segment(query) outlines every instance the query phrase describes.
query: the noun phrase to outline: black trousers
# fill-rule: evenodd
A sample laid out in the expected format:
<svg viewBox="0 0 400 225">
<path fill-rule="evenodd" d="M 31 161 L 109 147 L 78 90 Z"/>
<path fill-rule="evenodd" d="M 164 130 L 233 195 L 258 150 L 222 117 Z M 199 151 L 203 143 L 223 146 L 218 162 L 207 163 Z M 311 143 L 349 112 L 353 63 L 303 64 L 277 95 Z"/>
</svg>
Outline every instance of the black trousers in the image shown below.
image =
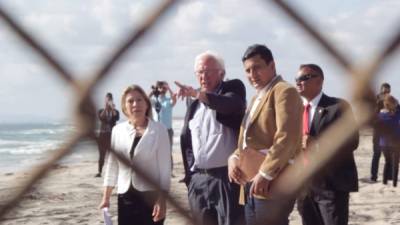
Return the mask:
<svg viewBox="0 0 400 225">
<path fill-rule="evenodd" d="M 98 165 L 98 173 L 102 174 L 102 171 L 104 164 L 106 154 L 111 148 L 111 132 L 101 132 L 99 135 L 97 143 L 98 143 L 98 150 L 99 154 Z"/>
<path fill-rule="evenodd" d="M 379 137 L 376 130 L 374 130 L 373 133 L 373 141 L 372 139 L 373 145 L 373 152 L 371 166 L 371 180 L 372 180 L 376 181 L 378 177 L 379 162 L 381 155 L 381 149 L 379 145 Z"/>
<path fill-rule="evenodd" d="M 127 192 L 123 194 L 118 194 L 118 224 L 121 225 L 163 225 L 164 220 L 153 222 L 152 215 L 154 205 L 157 200 L 158 196 L 157 192 L 151 191 L 141 192 L 135 189 L 131 186 Z"/>
<path fill-rule="evenodd" d="M 383 147 L 382 150 L 385 160 L 384 168 L 383 173 L 383 183 L 386 184 L 388 180 L 393 180 L 393 186 L 397 186 L 398 175 L 399 165 L 399 149 L 395 147 Z"/>
<path fill-rule="evenodd" d="M 302 218 L 302 225 L 348 225 L 349 207 L 349 192 L 326 190 L 317 190 L 319 191 L 312 190 L 307 194 L 303 196 L 298 198 L 297 203 L 298 211 Z"/>
<path fill-rule="evenodd" d="M 168 134 L 170 142 L 171 159 L 171 172 L 173 168 L 173 159 L 172 155 L 173 145 L 173 137 L 174 133 L 172 128 L 170 129 L 168 129 Z"/>
</svg>

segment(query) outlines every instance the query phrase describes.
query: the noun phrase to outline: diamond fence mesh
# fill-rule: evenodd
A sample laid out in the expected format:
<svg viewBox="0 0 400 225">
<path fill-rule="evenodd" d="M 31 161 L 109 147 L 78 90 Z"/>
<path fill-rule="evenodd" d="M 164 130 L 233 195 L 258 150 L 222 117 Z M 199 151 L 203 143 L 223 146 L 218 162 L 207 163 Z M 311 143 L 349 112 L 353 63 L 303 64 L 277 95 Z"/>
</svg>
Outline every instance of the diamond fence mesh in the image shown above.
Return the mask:
<svg viewBox="0 0 400 225">
<path fill-rule="evenodd" d="M 69 69 L 59 62 L 53 54 L 47 50 L 45 43 L 41 43 L 19 25 L 13 16 L 0 5 L 0 17 L 5 23 L 26 46 L 32 48 L 40 58 L 44 59 L 48 66 L 58 74 L 59 78 L 66 82 L 76 93 L 76 105 L 75 124 L 78 128 L 76 133 L 65 141 L 63 145 L 56 151 L 52 151 L 43 163 L 33 168 L 29 178 L 19 185 L 21 187 L 4 203 L 0 207 L 0 220 L 21 201 L 26 193 L 51 170 L 53 165 L 72 151 L 80 141 L 88 138 L 95 140 L 94 132 L 96 117 L 96 110 L 91 95 L 96 86 L 107 76 L 112 76 L 111 72 L 128 51 L 134 51 L 139 39 L 145 38 L 146 33 L 153 28 L 156 23 L 162 20 L 162 16 L 171 8 L 180 2 L 175 0 L 165 0 L 135 29 L 131 31 L 123 43 L 115 47 L 115 51 L 111 54 L 105 64 L 100 66 L 93 74 L 92 79 L 85 83 L 75 80 Z M 296 163 L 289 169 L 284 178 L 275 184 L 282 195 L 295 194 L 310 177 L 335 154 L 335 150 L 354 132 L 366 125 L 370 125 L 374 112 L 374 97 L 371 86 L 372 81 L 384 65 L 387 59 L 398 49 L 400 41 L 400 27 L 393 31 L 393 37 L 379 53 L 370 57 L 371 63 L 355 66 L 309 21 L 295 8 L 283 1 L 279 0 L 265 1 L 265 4 L 275 4 L 287 18 L 295 22 L 323 49 L 332 56 L 339 66 L 344 68 L 353 83 L 352 96 L 353 107 L 357 108 L 357 126 L 349 126 L 349 118 L 345 115 L 319 138 L 321 152 L 310 156 L 318 160 L 307 169 L 301 168 Z M 169 195 L 165 194 L 167 201 L 186 219 L 194 224 L 192 218 L 184 207 Z M 131 167 L 140 176 L 159 190 L 156 182 L 111 149 L 111 154 L 115 154 L 119 160 Z M 335 136 L 335 142 L 328 141 L 331 136 Z"/>
</svg>

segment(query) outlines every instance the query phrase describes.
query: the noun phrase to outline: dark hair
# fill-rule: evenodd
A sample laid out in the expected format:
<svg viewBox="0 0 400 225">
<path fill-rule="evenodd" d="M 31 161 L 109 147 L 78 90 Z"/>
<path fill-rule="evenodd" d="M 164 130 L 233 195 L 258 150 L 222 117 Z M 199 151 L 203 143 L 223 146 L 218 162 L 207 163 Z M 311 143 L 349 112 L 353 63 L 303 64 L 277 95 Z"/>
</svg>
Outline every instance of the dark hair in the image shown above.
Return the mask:
<svg viewBox="0 0 400 225">
<path fill-rule="evenodd" d="M 323 78 L 324 78 L 324 74 L 322 69 L 320 68 L 321 67 L 315 64 L 302 64 L 299 69 L 308 68 L 310 69 L 318 75 L 319 75 Z"/>
<path fill-rule="evenodd" d="M 109 92 L 106 94 L 106 98 L 107 97 L 112 100 L 113 98 L 112 94 Z"/>
<path fill-rule="evenodd" d="M 164 86 L 167 82 L 163 81 L 157 81 L 156 83 L 156 87 L 160 87 Z"/>
<path fill-rule="evenodd" d="M 274 60 L 271 50 L 264 45 L 259 44 L 255 44 L 250 46 L 249 46 L 245 52 L 242 58 L 242 62 L 246 61 L 246 60 L 255 56 L 258 55 L 264 60 L 266 64 L 268 64 L 272 61 Z"/>
<path fill-rule="evenodd" d="M 390 84 L 385 82 L 386 83 L 382 83 L 381 88 L 381 89 L 384 88 L 391 89 L 391 88 Z"/>
</svg>

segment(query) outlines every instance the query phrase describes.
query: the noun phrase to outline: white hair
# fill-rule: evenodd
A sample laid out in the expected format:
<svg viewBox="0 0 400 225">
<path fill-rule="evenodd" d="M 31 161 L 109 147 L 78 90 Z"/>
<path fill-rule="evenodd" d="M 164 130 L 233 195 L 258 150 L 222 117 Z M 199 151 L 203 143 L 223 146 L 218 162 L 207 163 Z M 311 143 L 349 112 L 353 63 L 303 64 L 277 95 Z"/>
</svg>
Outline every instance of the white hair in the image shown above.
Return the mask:
<svg viewBox="0 0 400 225">
<path fill-rule="evenodd" d="M 197 67 L 197 66 L 202 59 L 206 57 L 210 57 L 216 60 L 218 64 L 219 65 L 221 70 L 223 71 L 223 76 L 225 73 L 225 64 L 223 59 L 216 52 L 209 50 L 204 51 L 206 52 L 201 53 L 195 57 L 194 68 L 195 71 Z"/>
</svg>

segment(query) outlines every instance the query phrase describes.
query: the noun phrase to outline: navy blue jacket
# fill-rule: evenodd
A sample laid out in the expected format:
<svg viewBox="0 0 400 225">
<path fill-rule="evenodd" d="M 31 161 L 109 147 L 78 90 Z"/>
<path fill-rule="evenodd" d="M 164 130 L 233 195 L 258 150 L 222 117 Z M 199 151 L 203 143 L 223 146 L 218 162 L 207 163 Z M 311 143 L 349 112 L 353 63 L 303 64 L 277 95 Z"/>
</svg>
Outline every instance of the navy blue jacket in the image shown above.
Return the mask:
<svg viewBox="0 0 400 225">
<path fill-rule="evenodd" d="M 233 79 L 235 80 L 223 81 L 219 89 L 216 93 L 207 93 L 208 105 L 209 108 L 216 111 L 216 119 L 222 124 L 234 130 L 237 137 L 239 132 L 240 127 L 246 108 L 246 92 L 244 84 L 239 79 Z M 185 182 L 188 186 L 192 174 L 190 170 L 194 163 L 194 158 L 192 146 L 191 133 L 188 124 L 193 117 L 199 103 L 199 100 L 189 100 L 182 130 L 180 140 L 183 162 L 185 173 Z"/>
</svg>

